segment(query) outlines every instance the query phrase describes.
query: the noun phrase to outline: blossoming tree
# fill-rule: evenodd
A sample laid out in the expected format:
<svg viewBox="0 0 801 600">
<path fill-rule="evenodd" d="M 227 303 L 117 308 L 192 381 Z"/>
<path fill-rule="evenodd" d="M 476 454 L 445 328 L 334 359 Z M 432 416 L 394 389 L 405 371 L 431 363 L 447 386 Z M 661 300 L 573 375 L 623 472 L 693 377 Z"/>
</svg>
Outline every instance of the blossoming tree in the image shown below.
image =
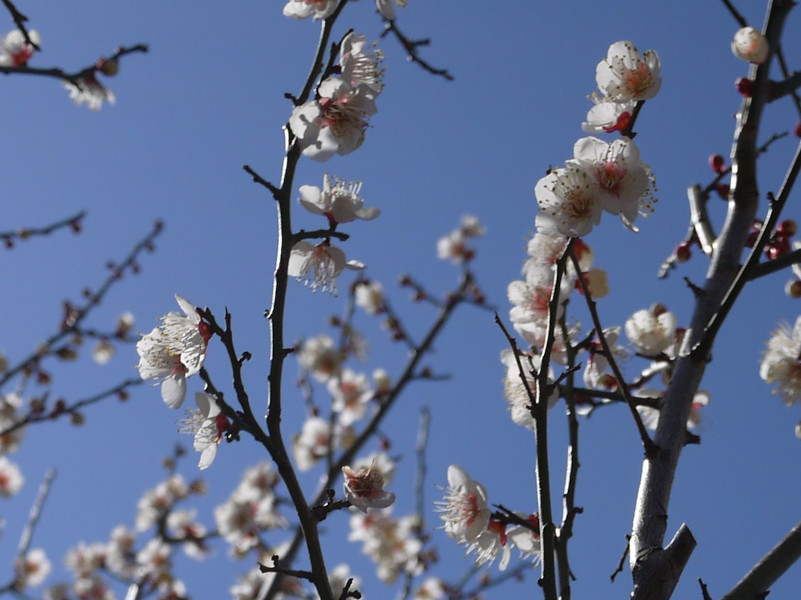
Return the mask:
<svg viewBox="0 0 801 600">
<path fill-rule="evenodd" d="M 771 511 L 785 533 L 763 532 L 735 509 L 735 488 L 756 514 L 757 473 L 737 464 L 737 487 L 725 487 L 738 439 L 716 452 L 727 407 L 744 423 L 769 438 L 795 436 L 786 412 L 783 430 L 761 426 L 756 408 L 736 412 L 715 367 L 770 384 L 787 405 L 796 404 L 801 388 L 801 325 L 776 325 L 786 313 L 756 308 L 737 314 L 752 288 L 782 309 L 800 295 L 795 221 L 788 207 L 801 158 L 790 149 L 799 112 L 791 42 L 792 2 L 771 2 L 761 28 L 727 2 L 719 7 L 726 43 L 708 43 L 712 63 L 731 60 L 740 77 L 714 98 L 738 103 L 729 158 L 719 148 L 730 140 L 709 140 L 696 185 L 663 157 L 691 153 L 675 130 L 698 116 L 676 78 L 677 53 L 634 28 L 607 39 L 568 73 L 587 94 L 563 141 L 535 136 L 538 161 L 525 161 L 525 213 L 508 209 L 490 177 L 486 196 L 466 204 L 455 180 L 437 196 L 415 203 L 439 173 L 437 147 L 468 161 L 472 152 L 501 155 L 491 172 L 513 180 L 505 143 L 478 134 L 498 95 L 494 77 L 521 78 L 515 68 L 470 70 L 456 78 L 429 57 L 429 41 L 411 38 L 402 22 L 429 8 L 394 1 L 290 0 L 268 15 L 292 42 L 290 82 L 250 88 L 265 65 L 248 62 L 247 32 L 262 39 L 259 19 L 216 15 L 224 27 L 205 63 L 226 62 L 219 88 L 242 121 L 234 147 L 258 129 L 258 153 L 269 139 L 273 163 L 253 155 L 232 188 L 260 203 L 237 221 L 228 220 L 239 208 L 201 168 L 179 181 L 203 180 L 193 193 L 215 195 L 214 202 L 178 204 L 188 240 L 162 250 L 163 272 L 141 258 L 162 226 L 143 239 L 82 302 L 64 302 L 58 328 L 39 349 L 3 364 L 0 494 L 17 501 L 35 474 L 6 455 L 23 453 L 44 421 L 84 424 L 98 468 L 106 454 L 117 463 L 104 479 L 127 492 L 81 518 L 80 537 L 71 539 L 63 563 L 43 541 L 59 503 L 76 512 L 79 501 L 55 502 L 59 481 L 46 474 L 29 516 L 6 520 L 21 531 L 2 592 L 26 598 L 190 598 L 228 590 L 234 598 L 348 598 L 390 593 L 417 600 L 531 593 L 549 599 L 629 593 L 619 573 L 629 567 L 633 598 L 665 598 L 680 593 L 729 598 L 763 598 L 801 554 L 801 536 L 791 502 Z M 145 47 L 125 47 L 79 72 L 38 68 L 42 40 L 11 2 L 3 2 L 17 28 L 4 38 L 1 72 L 62 79 L 74 103 L 96 109 L 116 99 L 97 77 L 116 75 L 121 57 Z M 115 348 L 128 341 L 139 376 L 73 402 L 58 397 L 64 379 L 51 364 L 79 357 L 83 340 L 94 338 L 93 359 L 111 370 Z M 134 341 L 128 312 L 107 332 L 87 324 L 113 288 L 141 264 L 169 287 L 137 311 L 142 332 Z M 129 162 L 138 182 L 178 168 L 176 154 L 150 148 L 92 170 L 93 177 Z M 373 172 L 399 155 L 421 159 L 397 202 L 409 205 L 406 222 Z M 451 108 L 467 138 L 439 130 L 448 106 L 433 106 L 435 118 L 421 118 L 423 90 L 456 87 L 468 79 Z M 283 145 L 254 125 L 264 108 L 240 109 L 241 88 L 278 97 L 276 128 L 283 127 Z M 398 292 L 380 268 L 386 255 L 413 266 L 418 249 L 443 263 L 422 275 L 402 275 Z M 82 215 L 2 235 L 7 246 L 82 223 Z M 182 45 L 164 81 L 127 90 L 145 96 L 165 89 L 192 67 Z M 438 236 L 427 238 L 433 205 L 452 196 L 470 209 L 437 222 Z M 134 397 L 144 418 L 142 428 L 108 399 L 143 381 Z M 514 139 L 525 117 L 510 109 L 490 131 Z M 191 110 L 183 106 L 162 120 L 160 105 L 139 122 L 168 128 Z M 748 566 L 726 562 L 694 568 L 690 557 L 732 554 Z M 187 131 L 205 131 L 212 121 L 200 118 L 176 137 L 178 148 L 193 150 Z M 393 98 L 392 73 L 412 72 L 415 84 Z M 492 235 L 524 220 L 525 240 Z M 747 552 L 727 548 L 727 532 L 748 539 Z M 476 189 L 482 179 L 459 165 L 456 177 Z M 653 226 L 667 217 L 679 228 L 655 237 Z M 707 530 L 718 510 L 726 516 L 718 538 Z M 681 106 L 676 113 L 658 113 L 664 95 Z M 381 129 L 396 123 L 393 110 L 407 119 L 383 141 Z M 166 474 L 143 474 L 164 453 Z M 715 462 L 697 465 L 710 437 Z M 743 332 L 758 327 L 762 356 Z M 532 135 L 525 132 L 515 155 L 530 152 Z M 88 368 L 72 380 L 95 381 L 99 368 Z M 697 513 L 707 498 L 730 507 Z M 431 32 L 441 46 L 452 32 L 444 26 Z M 661 287 L 646 288 L 641 279 L 659 273 Z M 766 466 L 771 459 L 767 447 L 753 453 Z M 409 66 L 394 64 L 392 52 L 408 56 Z M 735 345 L 754 350 L 752 355 L 726 353 Z M 224 111 L 218 136 L 235 120 Z M 180 197 L 171 177 L 158 182 Z M 686 476 L 679 460 L 703 474 Z M 679 207 L 674 185 L 688 198 Z M 536 94 L 562 94 L 544 85 Z M 378 44 L 365 27 L 381 31 Z M 509 247 L 504 262 L 493 251 Z"/>
</svg>

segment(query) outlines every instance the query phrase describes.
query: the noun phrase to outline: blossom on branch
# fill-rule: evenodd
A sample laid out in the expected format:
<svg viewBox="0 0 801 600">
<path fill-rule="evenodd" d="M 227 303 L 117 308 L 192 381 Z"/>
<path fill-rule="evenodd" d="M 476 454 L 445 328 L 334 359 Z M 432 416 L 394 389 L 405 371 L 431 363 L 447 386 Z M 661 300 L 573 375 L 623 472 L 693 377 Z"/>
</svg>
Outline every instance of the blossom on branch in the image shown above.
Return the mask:
<svg viewBox="0 0 801 600">
<path fill-rule="evenodd" d="M 366 267 L 363 263 L 353 260 L 348 261 L 342 250 L 330 244 L 330 241 L 326 240 L 316 245 L 303 240 L 296 243 L 291 250 L 288 265 L 288 275 L 302 281 L 313 290 L 319 289 L 336 294 L 336 278 L 346 268 L 353 270 L 361 270 Z"/>
<path fill-rule="evenodd" d="M 538 231 L 554 236 L 579 237 L 586 235 L 600 222 L 603 206 L 600 200 L 600 189 L 592 174 L 576 161 L 568 160 L 565 167 L 555 169 L 539 180 L 535 187 L 535 195 L 540 209 L 536 217 L 536 226 Z"/>
<path fill-rule="evenodd" d="M 761 64 L 766 60 L 769 53 L 769 46 L 767 40 L 761 32 L 753 27 L 748 26 L 742 28 L 735 33 L 731 46 L 732 51 L 735 56 L 743 60 L 756 64 Z"/>
<path fill-rule="evenodd" d="M 601 205 L 605 211 L 611 214 L 619 215 L 624 225 L 631 230 L 636 231 L 633 223 L 638 215 L 652 212 L 652 184 L 653 178 L 650 168 L 640 160 L 639 150 L 631 139 L 624 137 L 608 143 L 594 137 L 586 137 L 578 140 L 574 146 L 574 159 L 589 173 L 596 183 Z"/>
<path fill-rule="evenodd" d="M 403 8 L 405 8 L 407 4 L 407 0 L 395 0 L 393 5 L 393 0 L 376 0 L 376 8 L 383 18 L 391 21 L 395 19 L 396 13 L 394 5 L 395 4 Z"/>
<path fill-rule="evenodd" d="M 767 346 L 760 368 L 760 377 L 768 383 L 777 383 L 777 388 L 773 393 L 779 393 L 788 406 L 801 401 L 801 347 L 801 316 L 799 316 L 792 329 L 785 323 L 780 325 L 773 333 L 768 341 Z"/>
<path fill-rule="evenodd" d="M 186 378 L 199 372 L 205 359 L 207 343 L 212 334 L 208 327 L 201 319 L 195 306 L 177 293 L 175 297 L 184 314 L 183 316 L 175 312 L 169 312 L 160 319 L 162 324 L 141 338 L 135 346 L 140 358 L 138 369 L 142 379 L 162 379 L 161 388 L 162 399 L 171 408 L 178 408 L 183 403 L 186 393 Z"/>
<path fill-rule="evenodd" d="M 347 465 L 342 468 L 345 498 L 355 507 L 362 512 L 367 513 L 367 508 L 385 508 L 394 503 L 395 494 L 384 490 L 385 482 L 382 474 L 374 462 L 367 467 L 362 467 L 357 472 Z"/>
<path fill-rule="evenodd" d="M 381 93 L 383 86 L 382 82 L 384 70 L 379 66 L 384 57 L 374 44 L 366 47 L 366 39 L 364 35 L 351 33 L 343 39 L 340 50 L 340 57 L 339 61 L 342 78 L 350 84 L 353 88 L 362 85 L 373 91 L 375 96 Z"/>
<path fill-rule="evenodd" d="M 657 53 L 651 49 L 643 54 L 629 41 L 620 41 L 612 44 L 608 50 L 607 57 L 596 66 L 596 83 L 603 96 L 615 102 L 638 101 L 654 98 L 661 86 L 660 67 L 660 61 Z"/>
<path fill-rule="evenodd" d="M 18 556 L 14 563 L 14 567 L 15 577 L 13 587 L 18 593 L 28 587 L 34 587 L 40 585 L 49 574 L 51 570 L 52 566 L 43 549 L 39 548 L 29 549 L 23 556 Z"/>
<path fill-rule="evenodd" d="M 0 66 L 7 67 L 17 67 L 26 66 L 28 61 L 32 56 L 36 49 L 30 44 L 26 42 L 24 34 L 21 30 L 14 30 L 7 34 L 0 44 Z M 36 45 L 40 45 L 40 34 L 35 30 L 28 30 L 29 38 Z"/>
<path fill-rule="evenodd" d="M 63 85 L 69 92 L 69 98 L 79 107 L 85 103 L 90 110 L 99 111 L 102 107 L 104 101 L 110 104 L 114 104 L 116 99 L 113 93 L 99 82 L 93 73 L 79 78 L 74 82 L 68 81 L 64 81 Z"/>
<path fill-rule="evenodd" d="M 14 463 L 10 461 L 4 456 L 0 456 L 0 496 L 5 497 L 9 497 L 15 495 L 21 488 L 24 482 L 24 478 L 18 466 Z"/>
<path fill-rule="evenodd" d="M 331 15 L 336 8 L 339 0 L 289 0 L 283 9 L 284 16 L 295 19 L 303 19 L 312 16 L 314 20 L 319 20 L 324 19 Z"/>
<path fill-rule="evenodd" d="M 674 314 L 670 312 L 660 304 L 656 304 L 648 309 L 643 309 L 634 313 L 625 323 L 625 333 L 639 354 L 648 357 L 657 356 L 672 346 L 676 340 L 677 326 L 677 320 Z"/>
<path fill-rule="evenodd" d="M 224 432 L 229 428 L 230 424 L 226 416 L 222 414 L 219 406 L 213 397 L 201 392 L 197 392 L 195 398 L 198 409 L 187 409 L 187 416 L 182 422 L 180 432 L 194 435 L 193 447 L 197 451 L 202 453 L 198 464 L 199 470 L 205 470 L 212 464 L 216 456 L 218 445 L 222 440 Z"/>
<path fill-rule="evenodd" d="M 319 98 L 295 107 L 289 119 L 289 126 L 298 140 L 303 154 L 315 160 L 324 161 L 336 154 L 345 155 L 357 149 L 362 145 L 368 125 L 367 119 L 378 111 L 374 103 L 375 93 L 373 89 L 365 85 L 354 87 L 340 77 L 333 76 L 324 80 L 318 88 Z"/>
<path fill-rule="evenodd" d="M 300 187 L 300 204 L 310 212 L 326 216 L 333 223 L 348 223 L 357 219 L 368 220 L 376 218 L 380 213 L 380 209 L 372 207 L 364 207 L 364 200 L 359 194 L 362 184 L 361 180 L 348 183 L 336 176 L 332 178 L 325 172 L 322 190 L 315 186 L 305 185 Z"/>
</svg>

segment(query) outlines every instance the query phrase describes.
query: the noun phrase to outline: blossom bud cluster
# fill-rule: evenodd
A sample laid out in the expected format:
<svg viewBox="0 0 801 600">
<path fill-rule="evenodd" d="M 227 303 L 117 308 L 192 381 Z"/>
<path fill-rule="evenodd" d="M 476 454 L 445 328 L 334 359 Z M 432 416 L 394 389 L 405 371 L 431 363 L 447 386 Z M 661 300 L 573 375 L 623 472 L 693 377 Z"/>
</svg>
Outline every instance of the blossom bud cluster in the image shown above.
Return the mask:
<svg viewBox="0 0 801 600">
<path fill-rule="evenodd" d="M 339 74 L 333 74 L 324 79 L 317 88 L 315 99 L 296 106 L 289 117 L 289 126 L 297 141 L 303 154 L 315 160 L 324 161 L 336 154 L 346 155 L 360 147 L 363 143 L 369 117 L 378 112 L 374 101 L 383 89 L 383 71 L 380 67 L 381 53 L 366 45 L 365 36 L 349 33 L 343 40 L 340 47 Z"/>
<path fill-rule="evenodd" d="M 371 403 L 392 386 L 384 369 L 375 369 L 372 385 L 366 374 L 357 372 L 343 365 L 349 354 L 357 356 L 362 353 L 358 343 L 350 343 L 346 348 L 338 347 L 330 336 L 322 334 L 306 340 L 299 346 L 297 354 L 300 367 L 314 379 L 325 386 L 331 398 L 331 410 L 334 416 L 330 419 L 313 414 L 306 419 L 300 433 L 293 438 L 292 450 L 298 469 L 309 470 L 320 460 L 335 450 L 349 448 L 355 436 L 355 425 L 367 416 Z M 348 326 L 346 339 L 360 338 L 352 328 Z"/>
</svg>

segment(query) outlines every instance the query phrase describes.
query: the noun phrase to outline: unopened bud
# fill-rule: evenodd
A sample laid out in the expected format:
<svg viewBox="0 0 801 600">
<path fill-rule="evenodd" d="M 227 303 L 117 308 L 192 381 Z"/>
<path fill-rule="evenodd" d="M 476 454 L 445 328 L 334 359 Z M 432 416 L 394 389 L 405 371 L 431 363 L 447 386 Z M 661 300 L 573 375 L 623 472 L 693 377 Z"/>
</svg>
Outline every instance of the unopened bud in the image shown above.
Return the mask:
<svg viewBox="0 0 801 600">
<path fill-rule="evenodd" d="M 109 76 L 113 76 L 117 74 L 119 70 L 119 62 L 115 59 L 110 59 L 102 58 L 97 61 L 96 65 L 97 69 L 101 71 L 104 75 Z"/>
<path fill-rule="evenodd" d="M 769 52 L 769 45 L 763 34 L 758 30 L 752 27 L 744 27 L 737 31 L 731 44 L 732 52 L 739 58 L 755 64 L 760 64 L 766 60 Z"/>
<path fill-rule="evenodd" d="M 725 161 L 724 157 L 719 154 L 714 154 L 709 156 L 709 164 L 713 171 L 719 174 L 724 172 L 726 168 Z"/>
<path fill-rule="evenodd" d="M 794 220 L 790 219 L 785 219 L 778 224 L 776 231 L 777 234 L 784 237 L 791 237 L 797 233 L 798 228 L 797 224 Z"/>
<path fill-rule="evenodd" d="M 787 282 L 785 286 L 785 293 L 790 297 L 796 299 L 801 297 L 801 280 L 795 279 Z"/>
<path fill-rule="evenodd" d="M 677 245 L 675 252 L 677 262 L 682 263 L 687 262 L 691 257 L 691 245 L 688 241 L 684 241 Z"/>
<path fill-rule="evenodd" d="M 739 77 L 735 82 L 735 87 L 740 94 L 744 97 L 751 97 L 752 93 L 753 85 L 753 81 L 745 77 Z"/>
</svg>

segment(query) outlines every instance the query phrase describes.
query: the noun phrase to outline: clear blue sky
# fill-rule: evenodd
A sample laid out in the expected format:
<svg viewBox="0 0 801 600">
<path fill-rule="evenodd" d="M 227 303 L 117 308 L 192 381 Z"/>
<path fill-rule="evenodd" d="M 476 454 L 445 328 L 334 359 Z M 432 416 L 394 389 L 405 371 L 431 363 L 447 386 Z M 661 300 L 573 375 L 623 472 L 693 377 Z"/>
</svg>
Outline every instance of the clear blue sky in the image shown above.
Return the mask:
<svg viewBox="0 0 801 600">
<path fill-rule="evenodd" d="M 26 355 L 59 324 L 61 301 L 101 282 L 106 260 L 122 258 L 158 217 L 166 223 L 155 254 L 143 257 L 141 274 L 121 282 L 91 319 L 96 328 L 110 328 L 123 309 L 135 312 L 138 330 L 148 332 L 173 305 L 176 292 L 220 315 L 230 309 L 239 347 L 255 356 L 246 369 L 247 387 L 256 404 L 265 398 L 268 307 L 276 237 L 273 200 L 240 169 L 246 163 L 277 183 L 283 155 L 282 127 L 292 108 L 283 93 L 297 93 L 306 77 L 318 34 L 317 23 L 284 19 L 280 0 L 223 3 L 145 0 L 137 3 L 19 1 L 43 40 L 33 65 L 80 69 L 122 44 L 148 43 L 150 54 L 126 57 L 116 78 L 106 80 L 118 102 L 98 113 L 74 107 L 56 79 L 3 76 L 3 231 L 48 223 L 86 208 L 88 217 L 80 237 L 63 232 L 4 252 L 0 349 L 11 359 Z M 654 277 L 659 265 L 687 230 L 686 186 L 711 181 L 708 154 L 728 155 L 739 98 L 732 83 L 748 69 L 728 48 L 737 25 L 720 2 L 501 3 L 412 0 L 397 21 L 411 37 L 432 37 L 424 57 L 454 74 L 453 83 L 429 75 L 410 63 L 393 39 L 380 41 L 388 73 L 363 149 L 323 164 L 302 160 L 295 184 L 321 185 L 324 172 L 363 181 L 365 203 L 383 210 L 378 220 L 348 225 L 347 256 L 365 261 L 418 337 L 434 315 L 393 284 L 407 271 L 438 293 L 454 287 L 459 271 L 435 258 L 435 244 L 466 212 L 479 216 L 488 232 L 479 243 L 475 271 L 488 299 L 507 315 L 506 285 L 518 276 L 536 215 L 533 186 L 549 167 L 570 158 L 595 85 L 595 66 L 612 42 L 630 38 L 641 50 L 656 49 L 662 59 L 663 88 L 639 119 L 637 142 L 658 183 L 656 211 L 634 235 L 609 216 L 587 239 L 609 276 L 613 294 L 598 303 L 604 325 L 621 324 L 633 312 L 660 300 L 686 325 L 693 298 L 681 277 L 700 283 L 707 264 L 698 254 L 665 282 Z M 801 306 L 784 295 L 785 273 L 749 284 L 720 335 L 703 387 L 713 396 L 701 430 L 702 444 L 684 452 L 670 508 L 669 532 L 687 521 L 699 542 L 676 597 L 699 597 L 698 576 L 719 597 L 799 519 L 801 443 L 792 435 L 799 409 L 787 409 L 759 378 L 758 366 L 764 343 L 779 320 L 795 321 Z M 175 434 L 178 413 L 167 410 L 155 390 L 142 385 L 123 407 L 113 400 L 87 410 L 83 428 L 47 423 L 32 428 L 15 456 L 27 479 L 23 492 L 0 507 L 6 522 L 0 543 L 0 583 L 5 577 L 39 479 L 50 466 L 60 471 L 33 542 L 47 549 L 55 569 L 50 581 L 66 578 L 61 557 L 75 542 L 105 540 L 116 523 L 133 524 L 137 499 L 163 476 L 158 462 L 178 441 L 189 447 L 192 439 Z M 489 489 L 490 500 L 520 510 L 535 510 L 533 436 L 510 422 L 502 394 L 504 340 L 488 313 L 465 306 L 440 340 L 428 365 L 451 380 L 413 385 L 385 428 L 402 460 L 392 489 L 398 496 L 395 515 L 411 513 L 415 429 L 421 405 L 433 410 L 427 500 L 437 499 L 449 464 L 458 463 Z M 575 598 L 621 597 L 629 593 L 628 573 L 608 584 L 629 532 L 642 452 L 631 419 L 621 407 L 610 407 L 582 424 L 581 468 L 577 503 L 586 509 L 576 522 L 571 548 Z M 135 373 L 136 354 L 130 346 L 103 369 L 88 361 L 55 370 L 57 393 L 71 399 L 85 397 Z M 200 518 L 213 527 L 211 508 L 226 499 L 242 470 L 262 458 L 259 447 L 247 441 L 223 447 L 208 474 L 210 490 Z M 325 332 L 327 317 L 343 311 L 343 301 L 293 285 L 289 291 L 288 340 Z M 235 575 L 251 565 L 230 562 L 221 546 L 208 567 L 180 559 L 178 571 L 196 597 L 225 597 Z M 386 596 L 358 545 L 344 541 L 345 514 L 328 518 L 330 565 L 346 562 L 363 578 L 366 598 Z M 387 343 L 378 323 L 362 315 L 357 320 L 374 348 L 363 370 L 380 366 L 397 375 L 404 349 Z M 776 143 L 759 163 L 761 192 L 776 191 L 796 144 L 791 136 Z M 370 0 L 348 5 L 337 32 L 352 28 L 375 40 L 383 29 Z M 442 531 L 433 532 L 443 577 L 454 580 L 472 564 Z M 287 438 L 301 427 L 302 396 L 292 385 L 297 366 L 288 360 L 285 396 Z M 761 137 L 793 128 L 798 119 L 787 101 L 769 109 Z M 554 489 L 559 494 L 565 422 L 559 406 L 553 414 Z M 792 70 L 800 56 L 797 14 L 790 15 L 784 49 Z M 228 380 L 222 348 L 211 347 L 207 364 L 219 386 Z M 801 570 L 796 566 L 770 597 L 794 597 L 801 584 Z M 762 26 L 761 3 L 742 3 L 751 24 Z M 318 219 L 298 211 L 297 226 L 319 227 Z M 188 478 L 195 475 L 193 455 L 183 467 Z M 723 202 L 712 211 L 718 227 L 723 218 Z M 785 214 L 801 220 L 792 198 Z M 641 366 L 634 358 L 623 366 L 632 374 Z M 319 473 L 312 470 L 305 482 L 311 490 Z M 574 315 L 588 327 L 589 320 L 580 308 Z M 532 594 L 512 587 L 501 593 Z"/>
</svg>

